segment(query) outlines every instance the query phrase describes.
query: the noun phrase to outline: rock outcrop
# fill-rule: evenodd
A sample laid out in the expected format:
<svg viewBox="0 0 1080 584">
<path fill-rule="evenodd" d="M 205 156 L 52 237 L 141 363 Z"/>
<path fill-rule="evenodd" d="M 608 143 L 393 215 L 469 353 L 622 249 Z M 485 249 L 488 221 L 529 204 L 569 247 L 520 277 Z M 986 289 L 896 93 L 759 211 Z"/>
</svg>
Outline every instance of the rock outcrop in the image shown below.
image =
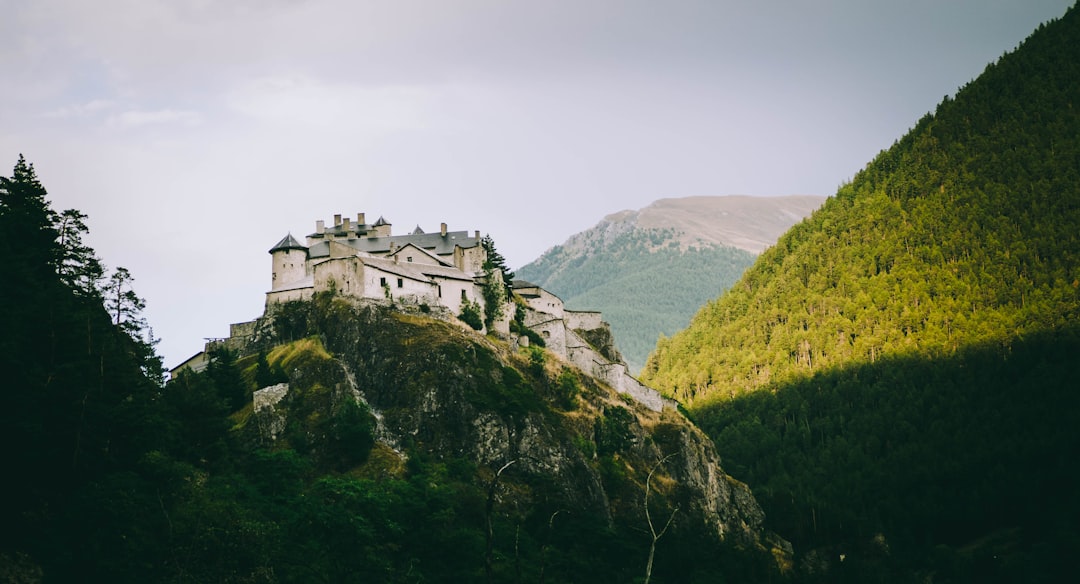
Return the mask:
<svg viewBox="0 0 1080 584">
<path fill-rule="evenodd" d="M 420 314 L 406 314 L 387 307 L 340 298 L 325 297 L 284 306 L 284 311 L 261 320 L 246 350 L 266 349 L 295 338 L 317 338 L 330 357 L 295 360 L 288 369 L 289 391 L 272 406 L 265 405 L 253 414 L 254 419 L 278 417 L 249 425 L 251 438 L 268 446 L 301 430 L 307 443 L 319 443 L 318 426 L 304 420 L 328 419 L 346 401 L 360 399 L 374 415 L 381 463 L 389 469 L 416 455 L 468 460 L 478 465 L 478 480 L 492 480 L 497 470 L 512 462 L 501 478 L 500 503 L 518 508 L 562 508 L 597 517 L 608 523 L 645 526 L 642 498 L 646 474 L 655 469 L 651 509 L 678 509 L 674 528 L 760 552 L 771 543 L 763 528 L 764 515 L 748 488 L 723 472 L 714 444 L 673 407 L 651 409 L 620 395 L 603 382 L 537 348 L 515 350 L 508 344 Z M 273 436 L 258 432 L 257 428 L 280 429 Z"/>
</svg>

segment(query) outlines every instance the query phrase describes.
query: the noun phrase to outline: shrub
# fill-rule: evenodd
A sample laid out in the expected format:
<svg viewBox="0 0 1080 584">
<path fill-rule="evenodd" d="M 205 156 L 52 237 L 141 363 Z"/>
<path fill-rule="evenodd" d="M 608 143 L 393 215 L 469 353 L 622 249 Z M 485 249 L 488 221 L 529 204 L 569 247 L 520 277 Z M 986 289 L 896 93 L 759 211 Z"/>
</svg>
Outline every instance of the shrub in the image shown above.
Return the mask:
<svg viewBox="0 0 1080 584">
<path fill-rule="evenodd" d="M 475 330 L 480 331 L 484 326 L 479 305 L 466 299 L 462 302 L 461 311 L 459 315 L 459 319 L 466 323 Z"/>
</svg>

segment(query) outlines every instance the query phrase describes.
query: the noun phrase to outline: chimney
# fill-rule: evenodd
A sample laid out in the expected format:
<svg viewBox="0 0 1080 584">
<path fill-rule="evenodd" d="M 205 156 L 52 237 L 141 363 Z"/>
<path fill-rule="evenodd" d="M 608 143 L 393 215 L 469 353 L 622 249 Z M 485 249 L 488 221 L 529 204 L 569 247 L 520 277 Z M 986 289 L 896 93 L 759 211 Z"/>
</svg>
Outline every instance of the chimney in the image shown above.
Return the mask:
<svg viewBox="0 0 1080 584">
<path fill-rule="evenodd" d="M 447 224 L 444 222 L 440 224 L 440 233 L 442 237 L 446 237 L 447 233 Z"/>
<path fill-rule="evenodd" d="M 341 222 L 342 218 L 341 214 L 335 214 L 334 217 L 334 225 L 335 227 L 340 226 L 342 221 Z"/>
<path fill-rule="evenodd" d="M 357 224 L 360 225 L 364 225 L 366 224 L 365 217 L 365 213 L 361 212 L 357 214 Z"/>
<path fill-rule="evenodd" d="M 475 237 L 479 242 L 480 238 L 480 232 L 481 231 L 477 230 L 475 232 Z"/>
<path fill-rule="evenodd" d="M 350 218 L 346 217 L 342 219 L 342 224 L 343 230 L 347 235 L 350 230 L 350 222 L 351 222 Z"/>
<path fill-rule="evenodd" d="M 323 220 L 317 220 L 316 223 L 316 233 L 319 234 L 324 234 L 325 230 L 325 224 Z"/>
</svg>

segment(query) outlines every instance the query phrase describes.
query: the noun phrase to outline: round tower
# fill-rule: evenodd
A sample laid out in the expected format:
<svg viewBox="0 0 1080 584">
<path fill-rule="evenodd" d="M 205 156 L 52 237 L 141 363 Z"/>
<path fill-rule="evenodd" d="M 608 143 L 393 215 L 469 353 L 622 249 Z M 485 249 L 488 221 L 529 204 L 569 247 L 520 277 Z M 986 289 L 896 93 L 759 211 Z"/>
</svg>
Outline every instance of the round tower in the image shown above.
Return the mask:
<svg viewBox="0 0 1080 584">
<path fill-rule="evenodd" d="M 306 275 L 306 265 L 308 254 L 308 248 L 300 244 L 290 233 L 268 251 L 272 256 L 272 291 L 281 289 L 304 279 Z"/>
</svg>

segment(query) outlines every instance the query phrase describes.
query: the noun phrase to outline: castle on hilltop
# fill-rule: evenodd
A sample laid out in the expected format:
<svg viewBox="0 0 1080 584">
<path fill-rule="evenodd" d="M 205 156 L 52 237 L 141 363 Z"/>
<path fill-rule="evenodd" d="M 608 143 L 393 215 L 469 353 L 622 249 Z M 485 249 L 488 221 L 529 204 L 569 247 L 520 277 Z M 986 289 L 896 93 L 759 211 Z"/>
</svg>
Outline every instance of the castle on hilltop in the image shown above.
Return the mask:
<svg viewBox="0 0 1080 584">
<path fill-rule="evenodd" d="M 269 250 L 272 257 L 272 286 L 266 297 L 266 305 L 310 298 L 317 292 L 332 290 L 338 293 L 360 298 L 387 299 L 444 307 L 457 315 L 466 301 L 483 306 L 483 265 L 487 257 L 479 232 L 449 231 L 443 222 L 438 233 L 426 233 L 418 226 L 408 235 L 392 235 L 390 223 L 381 217 L 373 224 L 366 223 L 364 213 L 358 213 L 355 223 L 350 218 L 335 214 L 332 226 L 318 219 L 314 232 L 307 236 L 305 245 L 299 243 L 290 233 Z"/>
<path fill-rule="evenodd" d="M 449 231 L 443 222 L 438 233 L 426 233 L 418 226 L 408 235 L 392 235 L 390 223 L 381 217 L 373 224 L 366 224 L 364 213 L 358 213 L 355 224 L 350 218 L 335 214 L 332 227 L 319 220 L 303 245 L 289 233 L 268 251 L 272 257 L 271 289 L 266 294 L 264 317 L 248 322 L 231 324 L 229 338 L 209 340 L 204 349 L 170 371 L 174 378 L 184 369 L 199 371 L 207 367 L 213 347 L 223 345 L 238 351 L 249 345 L 264 318 L 282 303 L 310 299 L 318 292 L 330 292 L 376 303 L 388 302 L 419 307 L 436 317 L 455 321 L 467 302 L 484 310 L 484 288 L 489 277 L 502 278 L 498 269 L 488 276 L 484 270 L 488 252 L 479 232 Z M 537 285 L 515 279 L 512 298 L 488 332 L 507 338 L 516 347 L 528 344 L 528 336 L 516 337 L 510 334 L 510 318 L 518 311 L 512 302 L 519 302 L 524 313 L 521 324 L 541 336 L 548 351 L 656 412 L 676 405 L 630 375 L 612 340 L 610 330 L 599 312 L 567 310 L 560 298 Z M 280 400 L 283 388 L 265 388 L 255 393 L 257 406 L 268 391 Z"/>
</svg>

